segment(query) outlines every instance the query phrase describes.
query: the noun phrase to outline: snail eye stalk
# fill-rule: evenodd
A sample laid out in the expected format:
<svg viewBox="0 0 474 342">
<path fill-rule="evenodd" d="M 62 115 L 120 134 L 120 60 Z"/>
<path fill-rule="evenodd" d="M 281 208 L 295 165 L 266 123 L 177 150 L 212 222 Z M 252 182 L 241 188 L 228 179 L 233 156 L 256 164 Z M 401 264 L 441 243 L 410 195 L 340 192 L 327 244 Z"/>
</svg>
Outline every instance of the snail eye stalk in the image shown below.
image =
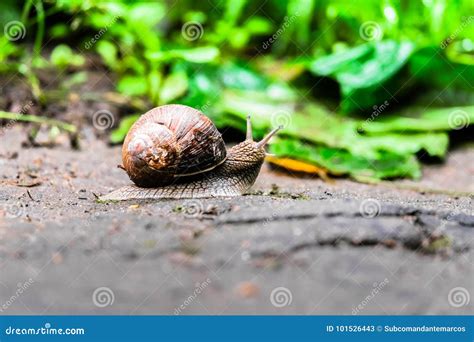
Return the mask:
<svg viewBox="0 0 474 342">
<path fill-rule="evenodd" d="M 264 137 L 261 141 L 257 143 L 257 148 L 261 148 L 265 147 L 265 146 L 268 142 L 277 132 L 283 128 L 283 126 L 281 125 L 274 129 Z"/>
<path fill-rule="evenodd" d="M 251 141 L 253 140 L 253 136 L 251 120 L 251 116 L 249 114 L 247 117 L 247 125 L 246 140 L 250 140 Z"/>
</svg>

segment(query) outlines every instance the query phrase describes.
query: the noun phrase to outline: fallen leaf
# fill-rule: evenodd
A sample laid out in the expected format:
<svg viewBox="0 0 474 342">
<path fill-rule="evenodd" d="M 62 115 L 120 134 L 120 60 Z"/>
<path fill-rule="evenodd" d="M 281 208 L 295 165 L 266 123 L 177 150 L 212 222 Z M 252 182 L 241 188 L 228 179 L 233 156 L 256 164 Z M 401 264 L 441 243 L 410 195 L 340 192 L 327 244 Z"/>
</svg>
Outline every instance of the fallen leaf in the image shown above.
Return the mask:
<svg viewBox="0 0 474 342">
<path fill-rule="evenodd" d="M 289 171 L 318 175 L 321 178 L 325 180 L 329 180 L 329 177 L 327 175 L 327 170 L 318 166 L 289 158 L 282 158 L 271 156 L 267 156 L 266 160 L 271 164 Z"/>
</svg>

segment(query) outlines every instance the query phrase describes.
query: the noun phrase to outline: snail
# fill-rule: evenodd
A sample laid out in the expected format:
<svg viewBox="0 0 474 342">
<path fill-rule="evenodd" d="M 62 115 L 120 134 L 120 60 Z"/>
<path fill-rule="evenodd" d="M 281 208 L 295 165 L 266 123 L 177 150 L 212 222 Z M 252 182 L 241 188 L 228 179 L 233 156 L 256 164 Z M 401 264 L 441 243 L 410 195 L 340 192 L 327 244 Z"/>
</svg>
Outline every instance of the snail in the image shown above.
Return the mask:
<svg viewBox="0 0 474 342">
<path fill-rule="evenodd" d="M 134 185 L 125 186 L 98 199 L 103 200 L 156 199 L 198 198 L 238 196 L 249 190 L 256 180 L 266 155 L 265 148 L 267 143 L 282 127 L 275 128 L 259 142 L 253 141 L 250 116 L 247 117 L 247 131 L 245 140 L 227 150 L 221 135 L 211 120 L 198 110 L 187 106 L 172 104 L 154 108 L 141 116 L 130 129 L 124 141 L 122 153 L 123 168 L 126 172 Z"/>
</svg>

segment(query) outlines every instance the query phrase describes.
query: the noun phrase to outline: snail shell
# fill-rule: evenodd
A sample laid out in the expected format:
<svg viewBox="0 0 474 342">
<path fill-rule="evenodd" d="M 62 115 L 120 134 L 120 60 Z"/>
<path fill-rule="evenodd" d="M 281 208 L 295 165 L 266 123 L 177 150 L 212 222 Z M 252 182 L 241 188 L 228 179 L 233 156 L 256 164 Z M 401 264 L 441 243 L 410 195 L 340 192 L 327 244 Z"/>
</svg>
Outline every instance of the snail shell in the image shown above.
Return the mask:
<svg viewBox="0 0 474 342">
<path fill-rule="evenodd" d="M 212 122 L 198 110 L 182 105 L 165 105 L 151 110 L 140 117 L 130 130 L 125 140 L 122 151 L 123 167 L 136 185 L 126 185 L 98 199 L 102 201 L 112 201 L 136 199 L 164 199 L 225 197 L 242 195 L 254 184 L 266 156 L 265 147 L 269 141 L 282 127 L 275 128 L 258 142 L 253 140 L 250 116 L 247 117 L 247 132 L 245 140 L 226 151 L 223 139 Z"/>
<path fill-rule="evenodd" d="M 142 115 L 132 126 L 125 139 L 122 150 L 122 156 L 123 166 L 132 181 L 140 187 L 152 187 L 163 186 L 173 183 L 177 177 L 189 176 L 209 171 L 226 161 L 226 148 L 221 135 L 211 120 L 199 111 L 187 106 L 174 104 L 161 106 L 153 109 Z"/>
</svg>

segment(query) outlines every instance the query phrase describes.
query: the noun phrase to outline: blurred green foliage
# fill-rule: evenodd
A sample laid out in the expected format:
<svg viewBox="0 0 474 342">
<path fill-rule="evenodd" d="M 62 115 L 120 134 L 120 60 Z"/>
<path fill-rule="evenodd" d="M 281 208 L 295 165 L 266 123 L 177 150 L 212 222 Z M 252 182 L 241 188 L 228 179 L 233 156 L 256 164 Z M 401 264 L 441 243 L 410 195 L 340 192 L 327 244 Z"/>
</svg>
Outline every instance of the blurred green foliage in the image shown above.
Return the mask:
<svg viewBox="0 0 474 342">
<path fill-rule="evenodd" d="M 284 123 L 285 129 L 270 149 L 278 156 L 288 156 L 324 167 L 334 174 L 347 174 L 358 179 L 373 179 L 420 176 L 420 166 L 415 155 L 423 151 L 431 156 L 442 158 L 448 149 L 448 131 L 468 126 L 474 119 L 474 4 L 471 0 L 375 1 L 354 2 L 321 0 L 253 1 L 248 0 L 153 2 L 77 0 L 40 1 L 29 0 L 22 4 L 11 0 L 4 0 L 0 5 L 0 22 L 5 29 L 0 41 L 0 72 L 20 72 L 30 82 L 34 94 L 41 100 L 41 90 L 36 75 L 39 69 L 56 68 L 78 73 L 88 53 L 97 54 L 105 66 L 118 77 L 117 91 L 131 99 L 140 98 L 150 106 L 171 103 L 188 104 L 211 116 L 219 127 L 231 126 L 243 130 L 245 116 L 252 113 L 258 136 L 275 124 Z M 120 143 L 137 115 L 131 112 L 111 135 L 111 142 Z M 11 39 L 6 28 L 13 21 L 24 25 L 26 38 Z M 444 108 L 438 109 L 440 98 Z M 462 115 L 453 120 L 453 113 Z"/>
</svg>

